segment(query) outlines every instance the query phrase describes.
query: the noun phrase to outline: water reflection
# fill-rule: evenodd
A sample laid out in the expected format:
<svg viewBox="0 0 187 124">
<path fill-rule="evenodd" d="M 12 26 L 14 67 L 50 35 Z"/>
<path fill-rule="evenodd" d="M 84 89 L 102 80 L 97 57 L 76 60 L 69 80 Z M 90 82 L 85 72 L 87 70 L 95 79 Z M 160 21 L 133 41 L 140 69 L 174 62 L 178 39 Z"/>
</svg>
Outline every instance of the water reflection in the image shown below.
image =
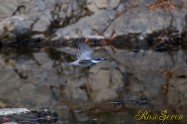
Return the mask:
<svg viewBox="0 0 187 124">
<path fill-rule="evenodd" d="M 73 61 L 76 54 L 76 49 L 74 44 L 72 48 L 68 47 L 60 47 L 26 48 L 11 48 L 1 49 L 2 70 L 6 80 L 6 87 L 3 82 L 1 86 L 2 88 L 7 90 L 11 88 L 11 92 L 9 91 L 5 92 L 10 101 L 15 98 L 18 98 L 19 103 L 15 105 L 13 103 L 12 107 L 27 106 L 32 110 L 33 108 L 32 114 L 18 115 L 6 116 L 20 123 L 46 123 L 69 124 L 99 124 L 106 123 L 110 124 L 139 123 L 153 123 L 157 124 L 162 122 L 158 119 L 154 121 L 138 121 L 134 118 L 140 110 L 151 110 L 152 114 L 160 114 L 161 111 L 168 110 L 168 114 L 182 114 L 186 116 L 184 112 L 185 108 L 185 89 L 186 75 L 184 67 L 186 67 L 183 57 L 185 58 L 186 54 L 182 51 L 173 52 L 171 60 L 170 57 L 167 53 L 159 53 L 152 51 L 136 51 L 136 53 L 128 49 L 123 50 L 115 47 L 107 46 L 101 47 L 96 40 L 96 42 L 91 42 L 91 46 L 99 46 L 94 49 L 96 51 L 96 55 L 106 56 L 112 60 L 108 63 L 100 64 L 96 66 L 86 68 L 72 67 L 61 67 L 61 64 L 65 62 Z M 9 73 L 5 73 L 4 69 L 8 69 L 13 72 L 13 76 L 8 77 Z M 136 44 L 133 39 L 130 45 L 126 44 L 125 49 L 138 44 Z M 183 123 L 185 119 L 181 121 L 166 121 L 163 123 Z M 10 78 L 18 76 L 18 81 L 13 81 L 16 83 L 9 82 Z M 48 109 L 58 114 L 50 113 L 46 114 L 44 109 Z M 124 47 L 125 45 L 121 45 L 121 39 L 119 39 L 119 44 L 117 45 Z M 174 65 L 177 67 L 173 69 L 168 69 Z M 51 106 L 45 107 L 46 103 Z M 11 94 L 19 94 L 16 96 Z M 107 96 L 115 96 L 111 98 Z M 134 35 L 128 37 L 132 38 Z M 4 79 L 2 76 L 0 80 Z M 172 60 L 176 60 L 173 63 Z"/>
</svg>

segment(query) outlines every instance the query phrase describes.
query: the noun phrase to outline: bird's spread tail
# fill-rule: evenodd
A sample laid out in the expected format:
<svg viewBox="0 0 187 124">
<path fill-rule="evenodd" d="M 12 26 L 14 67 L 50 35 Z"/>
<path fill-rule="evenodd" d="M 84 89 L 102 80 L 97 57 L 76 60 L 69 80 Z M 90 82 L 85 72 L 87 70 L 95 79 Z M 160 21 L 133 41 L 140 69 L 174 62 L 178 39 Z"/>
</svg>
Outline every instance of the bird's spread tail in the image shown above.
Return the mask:
<svg viewBox="0 0 187 124">
<path fill-rule="evenodd" d="M 75 62 L 67 63 L 62 64 L 65 66 L 75 66 L 79 65 L 78 61 L 73 61 Z"/>
</svg>

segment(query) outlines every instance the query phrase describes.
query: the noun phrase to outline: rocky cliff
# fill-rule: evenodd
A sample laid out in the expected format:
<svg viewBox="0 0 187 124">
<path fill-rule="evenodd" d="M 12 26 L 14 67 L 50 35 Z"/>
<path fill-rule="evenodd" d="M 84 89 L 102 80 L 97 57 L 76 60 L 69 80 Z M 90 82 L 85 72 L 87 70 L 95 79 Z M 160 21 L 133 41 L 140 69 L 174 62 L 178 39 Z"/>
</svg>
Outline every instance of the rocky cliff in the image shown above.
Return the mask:
<svg viewBox="0 0 187 124">
<path fill-rule="evenodd" d="M 15 106 L 38 106 L 55 105 L 63 99 L 69 99 L 82 102 L 96 102 L 111 101 L 115 99 L 120 99 L 124 101 L 136 101 L 140 99 L 145 99 L 157 110 L 161 110 L 165 108 L 170 108 L 173 113 L 185 113 L 187 109 L 187 82 L 187 54 L 186 50 L 187 34 L 187 17 L 186 0 L 165 0 L 136 0 L 132 1 L 128 0 L 78 0 L 8 0 L 4 1 L 0 0 L 1 3 L 0 8 L 0 48 L 0 98 Z M 66 67 L 61 65 L 75 59 L 76 52 L 74 38 L 89 38 L 88 43 L 94 46 L 94 56 L 101 56 L 109 59 L 109 61 L 103 62 L 91 67 L 84 68 L 82 67 Z M 0 101 L 0 107 L 6 107 L 5 103 Z"/>
</svg>

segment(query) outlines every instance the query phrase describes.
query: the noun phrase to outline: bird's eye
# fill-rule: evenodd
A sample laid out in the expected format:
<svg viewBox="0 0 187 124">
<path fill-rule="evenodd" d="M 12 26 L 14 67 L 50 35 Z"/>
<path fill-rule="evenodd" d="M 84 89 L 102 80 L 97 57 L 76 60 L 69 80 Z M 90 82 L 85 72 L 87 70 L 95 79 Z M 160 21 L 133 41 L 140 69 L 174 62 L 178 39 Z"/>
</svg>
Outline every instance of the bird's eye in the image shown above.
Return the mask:
<svg viewBox="0 0 187 124">
<path fill-rule="evenodd" d="M 80 61 L 79 64 L 85 64 L 85 62 L 84 61 Z"/>
<path fill-rule="evenodd" d="M 97 61 L 102 60 L 99 58 L 97 58 Z"/>
</svg>

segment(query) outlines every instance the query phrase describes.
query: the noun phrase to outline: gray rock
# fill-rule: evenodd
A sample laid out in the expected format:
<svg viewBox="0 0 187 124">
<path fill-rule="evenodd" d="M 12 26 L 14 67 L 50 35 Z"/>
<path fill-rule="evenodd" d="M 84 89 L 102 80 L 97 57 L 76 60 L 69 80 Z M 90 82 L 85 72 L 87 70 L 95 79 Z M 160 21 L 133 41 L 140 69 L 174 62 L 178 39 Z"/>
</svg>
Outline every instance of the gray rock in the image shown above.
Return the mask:
<svg viewBox="0 0 187 124">
<path fill-rule="evenodd" d="M 99 72 L 94 75 L 95 74 L 90 75 L 89 80 L 89 84 L 91 89 L 94 90 L 99 91 L 105 89 L 107 89 L 109 87 L 110 83 L 110 71 L 106 70 L 100 70 Z"/>
<path fill-rule="evenodd" d="M 50 86 L 54 86 L 59 87 L 60 83 L 63 82 L 63 76 L 59 74 L 55 68 L 53 68 L 49 71 L 48 72 L 48 77 L 47 75 L 45 82 L 46 80 L 46 83 Z"/>
<path fill-rule="evenodd" d="M 76 30 L 80 30 L 81 35 L 85 36 L 92 35 L 93 33 L 93 29 L 99 32 L 103 32 L 110 24 L 115 17 L 115 11 L 111 10 L 101 10 L 99 11 L 93 15 L 89 17 L 88 16 L 80 19 L 77 23 L 67 26 L 61 29 L 58 29 L 56 32 L 57 37 L 59 38 L 61 37 L 69 39 L 70 38 L 75 38 L 80 37 L 80 34 L 76 32 L 78 31 Z"/>
<path fill-rule="evenodd" d="M 111 100 L 117 97 L 117 93 L 114 91 L 110 89 L 105 89 L 101 91 L 97 94 L 97 95 L 95 100 L 99 102 L 104 101 Z"/>
<path fill-rule="evenodd" d="M 111 87 L 114 91 L 118 92 L 118 90 L 122 88 L 123 86 L 124 88 L 124 83 L 126 82 L 123 82 L 123 78 L 124 78 L 120 71 L 116 69 L 117 70 L 113 70 L 111 73 L 111 79 L 112 77 L 111 81 L 112 79 L 111 84 L 112 86 Z"/>
<path fill-rule="evenodd" d="M 156 97 L 161 91 L 162 87 L 165 82 L 165 78 L 161 75 L 153 71 L 152 70 L 152 74 L 151 71 L 147 71 L 143 70 L 141 72 L 133 74 L 136 75 L 137 75 L 138 80 L 141 81 L 139 85 L 139 87 L 143 87 L 144 88 L 144 92 L 146 95 L 147 96 L 150 98 Z M 140 88 L 136 88 L 139 89 L 140 91 Z M 136 86 L 138 86 L 137 84 Z M 155 90 L 156 89 L 158 90 Z"/>
<path fill-rule="evenodd" d="M 147 5 L 155 2 L 155 0 L 134 0 L 133 2 L 129 0 L 94 0 L 96 1 L 89 0 L 85 0 L 77 1 L 73 0 L 71 1 L 63 0 L 59 1 L 59 0 L 54 1 L 46 0 L 19 0 L 12 2 L 8 1 L 4 2 L 0 7 L 2 19 L 15 15 L 20 17 L 24 17 L 23 22 L 18 22 L 20 25 L 17 27 L 22 27 L 25 25 L 33 31 L 36 32 L 46 32 L 49 28 L 55 19 L 56 26 L 62 26 L 63 28 L 57 30 L 56 35 L 60 38 L 68 38 L 86 36 L 94 34 L 93 30 L 103 33 L 105 37 L 109 37 L 114 30 L 116 31 L 116 35 L 121 35 L 131 33 L 147 32 L 151 32 L 172 26 L 176 27 L 177 30 L 181 31 L 186 24 L 184 20 L 184 17 L 186 13 L 186 8 L 165 11 L 161 9 L 156 10 L 152 11 L 148 10 Z M 186 5 L 186 0 L 174 0 L 173 2 L 176 4 L 182 4 Z M 95 13 L 92 15 L 84 8 L 87 7 L 91 12 Z M 117 19 L 115 19 L 116 13 L 119 15 Z M 17 31 L 24 32 L 23 28 Z M 77 29 L 82 33 L 77 33 Z M 139 7 L 132 7 L 137 5 Z"/>
<path fill-rule="evenodd" d="M 8 59 L 7 61 L 7 57 L 6 59 L 3 55 L 1 56 L 0 54 L 0 68 L 13 69 L 14 69 L 15 65 L 16 67 L 16 62 L 12 59 Z"/>
<path fill-rule="evenodd" d="M 142 68 L 146 69 L 150 69 L 155 70 L 155 68 L 162 70 L 169 68 L 171 68 L 173 66 L 172 59 L 167 53 L 160 53 L 152 51 L 153 50 L 143 51 L 144 50 L 137 52 L 139 53 L 129 52 L 124 50 L 120 50 L 115 53 L 115 57 L 116 61 L 117 61 L 121 64 L 126 66 L 128 70 L 129 71 L 133 72 Z M 157 61 L 157 63 L 154 62 Z M 148 64 L 149 66 L 149 67 L 147 66 Z M 149 57 L 149 61 L 148 59 Z"/>
<path fill-rule="evenodd" d="M 96 74 L 99 72 L 100 68 L 99 66 L 93 66 L 89 71 L 90 73 L 95 75 Z"/>
<path fill-rule="evenodd" d="M 87 93 L 83 90 L 77 87 L 70 87 L 69 86 L 65 87 L 65 89 L 63 91 L 64 95 L 69 98 L 76 100 L 87 101 L 88 99 Z"/>
<path fill-rule="evenodd" d="M 120 1 L 120 0 L 113 1 L 111 0 L 112 1 L 104 0 L 97 0 L 93 1 L 91 0 L 87 0 L 87 6 L 89 10 L 95 13 L 97 13 L 99 10 L 109 8 L 116 8 L 118 5 Z"/>
<path fill-rule="evenodd" d="M 27 76 L 28 76 L 26 80 L 29 81 L 30 81 L 35 85 L 40 86 L 44 84 L 46 84 L 46 79 L 48 76 L 48 72 L 51 68 L 51 66 L 49 65 L 52 65 L 47 63 L 49 62 L 44 62 L 44 63 L 43 67 L 42 65 L 37 65 L 39 64 L 35 61 L 31 60 L 26 60 L 23 62 L 19 62 L 17 68 L 17 70 L 18 72 L 25 71 L 27 72 Z"/>
<path fill-rule="evenodd" d="M 34 93 L 34 100 L 31 102 L 35 105 L 43 105 L 44 106 L 49 105 L 53 103 L 51 91 L 50 87 L 45 85 L 41 85 L 43 86 L 39 86 L 35 87 L 34 91 L 33 89 Z"/>
<path fill-rule="evenodd" d="M 78 100 L 87 101 L 88 99 L 88 97 L 86 91 L 83 90 L 79 88 L 74 88 L 76 89 L 72 89 L 72 99 Z"/>
<path fill-rule="evenodd" d="M 63 91 L 66 96 L 73 99 L 85 101 L 88 100 L 88 96 L 85 90 L 86 89 L 81 89 L 82 86 L 85 86 L 85 78 L 79 78 L 81 79 L 75 78 L 69 78 L 71 79 L 67 79 L 67 85 L 66 85 L 64 90 Z"/>
<path fill-rule="evenodd" d="M 46 52 L 41 52 L 37 53 L 34 53 L 33 55 L 36 62 L 40 65 L 41 65 L 41 67 L 48 70 L 52 68 L 53 62 L 49 57 Z"/>
<path fill-rule="evenodd" d="M 31 27 L 33 31 L 39 32 L 43 32 L 47 31 L 48 28 L 51 23 L 51 22 L 53 19 L 52 20 L 52 16 L 48 8 L 46 8 L 46 6 L 44 2 L 45 1 L 39 0 L 32 0 L 34 1 L 30 1 L 24 2 L 26 1 L 20 1 L 20 5 L 24 6 L 24 11 L 22 12 L 19 11 L 19 9 L 17 13 L 16 11 L 16 15 L 24 15 L 25 17 L 25 22 Z"/>
<path fill-rule="evenodd" d="M 19 103 L 27 105 L 31 105 L 34 103 L 32 102 L 33 100 L 34 102 L 35 97 L 34 94 L 35 96 L 34 90 L 34 86 L 31 82 L 25 81 L 23 82 L 25 83 L 21 83 L 21 86 L 20 84 L 18 92 L 19 98 Z M 32 100 L 31 102 L 31 99 L 34 99 Z"/>
<path fill-rule="evenodd" d="M 172 61 L 175 66 L 173 67 L 177 69 L 179 68 L 183 69 L 181 67 L 185 68 L 186 66 L 187 60 L 186 62 L 187 59 L 186 52 L 182 50 L 180 50 L 178 51 L 172 55 L 171 56 Z"/>
<path fill-rule="evenodd" d="M 20 78 L 25 79 L 27 79 L 29 77 L 29 73 L 25 66 L 26 65 L 17 64 L 16 65 L 15 69 L 17 73 L 20 77 Z"/>
<path fill-rule="evenodd" d="M 46 0 L 44 0 L 45 5 L 48 10 L 53 11 L 55 8 L 56 1 Z"/>
<path fill-rule="evenodd" d="M 116 8 L 119 4 L 121 0 L 114 0 L 116 1 L 112 0 L 109 0 L 109 6 L 113 8 Z"/>
<path fill-rule="evenodd" d="M 121 35 L 131 33 L 150 32 L 151 32 L 163 29 L 168 27 L 171 26 L 177 27 L 175 28 L 180 31 L 183 29 L 184 25 L 185 10 L 179 10 L 177 11 L 173 10 L 167 11 L 159 10 L 155 10 L 151 12 L 146 8 L 144 7 L 136 7 L 138 8 L 131 9 L 124 13 L 112 22 L 112 23 L 108 29 L 104 32 L 105 37 L 109 37 L 114 29 L 116 33 L 116 35 Z"/>
<path fill-rule="evenodd" d="M 77 48 L 75 49 L 76 48 L 65 47 L 57 49 L 58 51 L 68 54 L 72 56 L 76 56 L 77 50 Z"/>
<path fill-rule="evenodd" d="M 1 0 L 0 3 L 1 1 L 0 10 L 0 17 L 1 19 L 4 18 L 12 16 L 13 12 L 17 9 L 18 3 L 18 1 L 16 0 L 15 1 L 9 0 L 5 1 Z"/>
<path fill-rule="evenodd" d="M 97 7 L 101 9 L 102 8 L 107 8 L 108 6 L 108 1 L 106 0 L 94 0 L 96 1 L 92 1 L 96 4 Z"/>
<path fill-rule="evenodd" d="M 93 1 L 89 0 L 87 2 L 87 8 L 92 12 L 97 13 L 95 12 L 99 11 L 99 8 L 95 5 L 97 4 L 93 4 Z"/>
<path fill-rule="evenodd" d="M 0 23 L 0 28 L 1 32 L 0 30 L 0 35 L 3 35 L 5 32 L 10 34 L 14 33 L 12 34 L 18 34 L 16 35 L 21 34 L 23 34 L 28 32 L 29 30 L 29 26 L 24 22 L 24 18 L 23 17 L 15 16 L 11 16 L 13 17 L 7 18 L 1 22 Z"/>
<path fill-rule="evenodd" d="M 51 23 L 48 17 L 44 15 L 41 15 L 38 19 L 38 20 L 34 25 L 32 29 L 32 31 L 43 32 L 48 30 L 49 28 L 49 26 Z"/>
<path fill-rule="evenodd" d="M 126 8 L 125 8 L 124 4 L 119 4 L 119 5 L 116 10 L 118 12 L 124 12 Z"/>
<path fill-rule="evenodd" d="M 0 90 L 1 94 L 0 92 L 0 97 L 11 101 L 14 102 L 12 101 L 17 101 L 17 103 L 19 98 L 18 94 L 17 89 L 19 89 L 19 88 L 21 81 L 19 77 L 16 72 L 12 69 L 1 68 L 0 71 L 0 86 L 1 84 Z"/>
</svg>

